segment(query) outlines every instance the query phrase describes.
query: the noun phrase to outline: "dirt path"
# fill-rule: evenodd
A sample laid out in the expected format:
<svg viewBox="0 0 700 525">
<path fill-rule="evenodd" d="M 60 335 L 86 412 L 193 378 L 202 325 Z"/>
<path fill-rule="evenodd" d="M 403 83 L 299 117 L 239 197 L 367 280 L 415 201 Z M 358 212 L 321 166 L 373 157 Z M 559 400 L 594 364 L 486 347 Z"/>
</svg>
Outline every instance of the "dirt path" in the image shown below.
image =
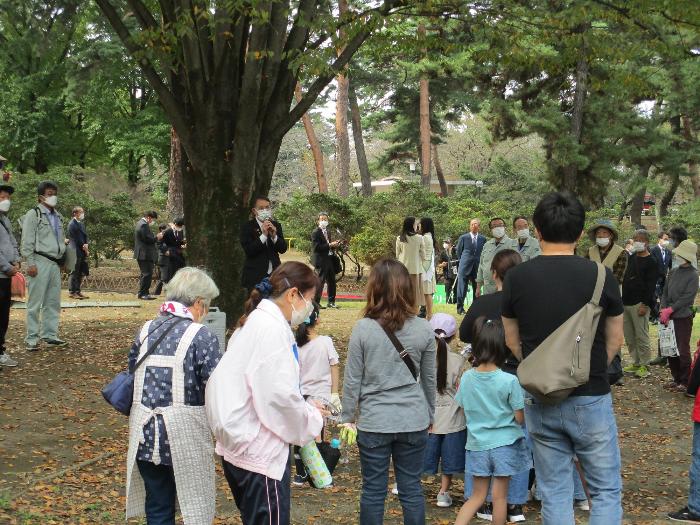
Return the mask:
<svg viewBox="0 0 700 525">
<path fill-rule="evenodd" d="M 9 350 L 20 363 L 20 367 L 0 370 L 2 389 L 0 409 L 0 524 L 100 524 L 123 523 L 127 420 L 109 408 L 99 394 L 101 387 L 125 366 L 127 352 L 138 325 L 155 314 L 158 305 L 148 303 L 137 309 L 64 309 L 61 332 L 71 344 L 66 350 L 43 350 L 33 355 L 24 351 L 22 343 L 24 312 L 12 311 Z M 680 395 L 665 392 L 660 385 L 668 379 L 668 372 L 657 367 L 646 380 L 627 380 L 625 385 L 614 390 L 623 461 L 625 524 L 665 523 L 664 514 L 685 504 L 692 431 L 690 416 L 692 401 Z M 356 450 L 350 450 L 349 463 L 339 465 L 335 487 L 324 492 L 306 488 L 293 490 L 293 524 L 356 524 L 360 482 Z M 358 314 L 357 305 L 345 304 L 343 310 L 323 312 L 323 332 L 333 335 L 342 359 L 353 322 Z M 217 524 L 241 523 L 222 475 L 218 478 Z M 424 484 L 428 506 L 429 524 L 452 524 L 457 509 L 437 509 L 433 504 L 439 485 L 432 479 Z M 386 524 L 402 523 L 398 498 L 388 496 Z M 130 296 L 90 294 L 96 299 L 129 300 Z M 538 519 L 536 505 L 526 508 L 531 523 Z M 457 480 L 452 493 L 456 502 L 464 484 Z"/>
</svg>

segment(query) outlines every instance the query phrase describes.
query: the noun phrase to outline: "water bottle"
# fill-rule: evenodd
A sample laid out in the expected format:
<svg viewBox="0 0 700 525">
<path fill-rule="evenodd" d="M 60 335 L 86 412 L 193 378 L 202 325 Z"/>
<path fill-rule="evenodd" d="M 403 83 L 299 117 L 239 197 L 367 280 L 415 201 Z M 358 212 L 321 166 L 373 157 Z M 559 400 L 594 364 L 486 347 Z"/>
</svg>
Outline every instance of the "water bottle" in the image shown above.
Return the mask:
<svg viewBox="0 0 700 525">
<path fill-rule="evenodd" d="M 313 483 L 316 488 L 325 488 L 332 485 L 332 477 L 322 456 L 319 451 L 315 441 L 312 441 L 300 448 L 300 454 L 305 467 Z"/>
<path fill-rule="evenodd" d="M 333 438 L 330 443 L 331 447 L 337 449 L 341 450 L 341 440 L 337 438 Z M 341 456 L 339 462 L 339 463 L 344 464 L 345 464 L 349 463 L 349 459 L 347 453 L 342 453 L 342 449 L 341 452 Z"/>
</svg>

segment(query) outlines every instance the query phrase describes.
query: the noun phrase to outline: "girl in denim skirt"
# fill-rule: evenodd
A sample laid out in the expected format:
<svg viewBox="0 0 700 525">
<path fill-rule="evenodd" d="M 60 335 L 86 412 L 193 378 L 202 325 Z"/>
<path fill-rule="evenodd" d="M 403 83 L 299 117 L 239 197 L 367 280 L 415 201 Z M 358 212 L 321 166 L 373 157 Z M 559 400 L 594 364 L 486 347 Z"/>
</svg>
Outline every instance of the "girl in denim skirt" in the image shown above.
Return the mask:
<svg viewBox="0 0 700 525">
<path fill-rule="evenodd" d="M 455 401 L 456 392 L 465 361 L 461 355 L 450 351 L 449 345 L 456 333 L 456 322 L 453 316 L 443 313 L 435 313 L 429 321 L 434 331 L 437 344 L 436 365 L 437 391 L 434 422 L 430 431 L 424 457 L 423 470 L 424 474 L 437 474 L 438 464 L 441 464 L 441 486 L 437 498 L 437 507 L 449 507 L 453 504 L 449 492 L 453 475 L 464 472 L 464 452 L 466 441 L 466 424 L 464 411 Z"/>
<path fill-rule="evenodd" d="M 499 369 L 507 356 L 502 323 L 497 320 L 490 320 L 483 317 L 476 320 L 476 334 L 472 351 L 474 359 L 473 368 L 463 374 L 455 400 L 465 410 L 468 434 L 466 446 L 466 474 L 473 476 L 473 489 L 471 497 L 462 507 L 457 517 L 456 525 L 467 525 L 485 501 L 491 483 L 493 504 L 493 524 L 500 525 L 506 524 L 508 486 L 510 477 L 532 468 L 532 461 L 521 426 L 524 419 L 524 402 L 521 388 L 516 377 Z"/>
</svg>

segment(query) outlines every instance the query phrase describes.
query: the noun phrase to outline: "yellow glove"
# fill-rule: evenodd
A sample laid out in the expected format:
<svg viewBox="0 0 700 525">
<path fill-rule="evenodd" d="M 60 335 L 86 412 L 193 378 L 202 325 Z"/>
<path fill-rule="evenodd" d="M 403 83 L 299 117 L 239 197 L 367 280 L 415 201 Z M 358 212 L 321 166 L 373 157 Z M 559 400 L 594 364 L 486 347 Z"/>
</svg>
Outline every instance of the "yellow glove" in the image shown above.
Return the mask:
<svg viewBox="0 0 700 525">
<path fill-rule="evenodd" d="M 354 424 L 350 423 L 345 423 L 340 431 L 340 435 L 341 439 L 346 445 L 351 446 L 355 444 L 357 440 L 357 430 Z"/>
</svg>

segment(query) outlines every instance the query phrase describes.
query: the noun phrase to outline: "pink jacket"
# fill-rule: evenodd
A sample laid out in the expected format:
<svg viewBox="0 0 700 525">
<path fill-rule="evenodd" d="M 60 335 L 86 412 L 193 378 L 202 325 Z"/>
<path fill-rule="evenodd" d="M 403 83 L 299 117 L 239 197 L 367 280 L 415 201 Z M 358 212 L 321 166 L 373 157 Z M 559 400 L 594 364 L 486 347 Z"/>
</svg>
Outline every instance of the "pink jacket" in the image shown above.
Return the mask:
<svg viewBox="0 0 700 525">
<path fill-rule="evenodd" d="M 208 382 L 206 389 L 206 408 L 210 426 L 216 439 L 216 453 L 235 466 L 278 480 L 282 478 L 288 461 L 289 444 L 305 445 L 321 432 L 323 420 L 317 409 L 304 401 L 299 388 L 299 366 L 293 350 L 295 342 L 290 326 L 275 303 L 264 299 L 248 318 L 243 328 L 235 332 L 228 344 L 227 350 Z"/>
</svg>

